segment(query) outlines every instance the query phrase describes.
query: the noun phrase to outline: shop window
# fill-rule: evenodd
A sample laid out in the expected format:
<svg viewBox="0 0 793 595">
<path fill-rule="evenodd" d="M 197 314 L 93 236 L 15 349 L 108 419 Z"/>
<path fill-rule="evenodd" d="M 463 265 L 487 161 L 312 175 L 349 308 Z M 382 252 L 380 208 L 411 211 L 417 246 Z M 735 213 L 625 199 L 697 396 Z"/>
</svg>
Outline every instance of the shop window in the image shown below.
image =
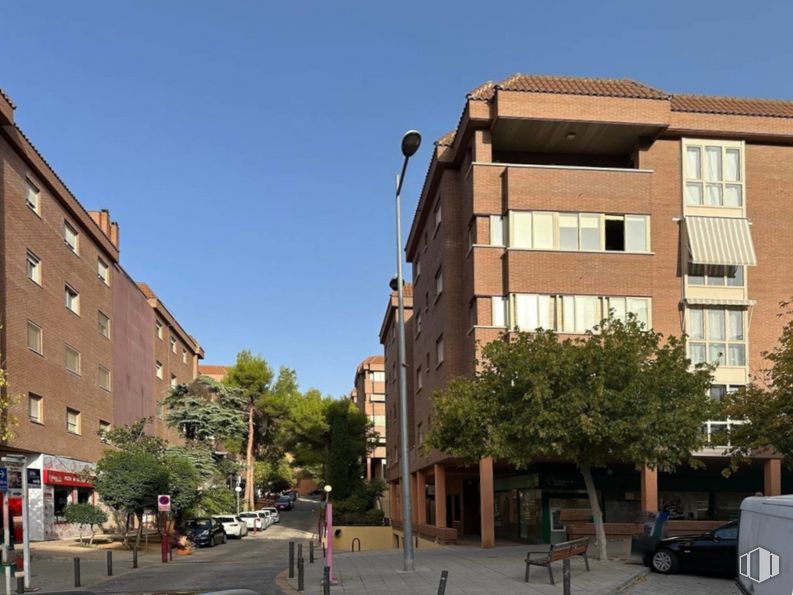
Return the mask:
<svg viewBox="0 0 793 595">
<path fill-rule="evenodd" d="M 93 489 L 89 488 L 77 488 L 77 502 L 80 504 L 86 504 L 91 503 L 91 497 L 93 493 Z"/>
<path fill-rule="evenodd" d="M 62 523 L 66 522 L 64 514 L 64 511 L 69 502 L 71 492 L 71 488 L 65 487 L 55 486 L 53 490 L 53 495 L 54 519 L 56 523 Z"/>
</svg>

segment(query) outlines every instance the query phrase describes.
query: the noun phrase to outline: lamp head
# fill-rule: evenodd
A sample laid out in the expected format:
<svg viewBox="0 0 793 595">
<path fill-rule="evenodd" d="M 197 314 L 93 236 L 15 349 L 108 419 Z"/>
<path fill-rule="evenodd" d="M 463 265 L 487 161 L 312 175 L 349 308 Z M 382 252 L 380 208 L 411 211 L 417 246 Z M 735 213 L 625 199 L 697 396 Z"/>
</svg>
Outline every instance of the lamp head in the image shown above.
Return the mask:
<svg viewBox="0 0 793 595">
<path fill-rule="evenodd" d="M 239 485 L 235 487 L 235 492 L 239 494 L 242 490 L 242 489 Z"/>
<path fill-rule="evenodd" d="M 419 132 L 415 130 L 410 130 L 403 135 L 401 146 L 403 156 L 407 158 L 413 156 L 417 151 L 421 143 L 421 136 Z"/>
<path fill-rule="evenodd" d="M 398 279 L 396 275 L 394 275 L 391 279 L 389 283 L 389 286 L 392 291 L 397 291 L 398 289 Z"/>
<path fill-rule="evenodd" d="M 325 492 L 329 494 L 332 490 L 332 486 L 330 485 L 325 485 L 323 489 L 324 489 Z"/>
</svg>

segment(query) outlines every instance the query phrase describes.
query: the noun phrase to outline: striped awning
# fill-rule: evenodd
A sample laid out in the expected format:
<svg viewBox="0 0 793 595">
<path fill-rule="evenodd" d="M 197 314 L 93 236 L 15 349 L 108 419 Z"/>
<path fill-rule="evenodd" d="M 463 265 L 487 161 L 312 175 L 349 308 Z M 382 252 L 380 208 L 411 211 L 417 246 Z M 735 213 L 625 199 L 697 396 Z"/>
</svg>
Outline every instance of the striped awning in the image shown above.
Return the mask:
<svg viewBox="0 0 793 595">
<path fill-rule="evenodd" d="M 709 217 L 687 216 L 685 220 L 685 227 L 689 250 L 690 262 L 694 264 L 736 266 L 740 265 L 757 266 L 756 257 L 751 236 L 749 222 L 744 218 Z"/>
<path fill-rule="evenodd" d="M 709 298 L 685 298 L 684 302 L 688 305 L 717 305 L 726 306 L 747 307 L 756 305 L 756 301 L 754 300 L 731 299 Z"/>
</svg>

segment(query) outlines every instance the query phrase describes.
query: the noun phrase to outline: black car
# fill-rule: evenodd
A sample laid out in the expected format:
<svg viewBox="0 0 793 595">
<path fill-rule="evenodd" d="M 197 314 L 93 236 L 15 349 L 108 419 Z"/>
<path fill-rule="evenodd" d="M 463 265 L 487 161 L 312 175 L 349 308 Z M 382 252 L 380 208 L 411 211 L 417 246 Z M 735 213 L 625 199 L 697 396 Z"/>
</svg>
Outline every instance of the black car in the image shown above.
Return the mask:
<svg viewBox="0 0 793 595">
<path fill-rule="evenodd" d="M 280 496 L 275 502 L 275 506 L 278 511 L 287 511 L 292 510 L 293 506 L 292 499 L 288 496 Z"/>
<path fill-rule="evenodd" d="M 191 542 L 197 546 L 207 546 L 212 547 L 218 544 L 226 543 L 227 537 L 222 524 L 215 519 L 209 518 L 195 518 L 197 519 L 186 520 L 181 530 Z"/>
<path fill-rule="evenodd" d="M 734 521 L 712 531 L 699 535 L 672 537 L 659 541 L 649 561 L 652 569 L 657 572 L 665 574 L 673 574 L 682 570 L 713 574 L 720 574 L 732 576 L 736 575 L 737 553 L 738 521 Z"/>
</svg>

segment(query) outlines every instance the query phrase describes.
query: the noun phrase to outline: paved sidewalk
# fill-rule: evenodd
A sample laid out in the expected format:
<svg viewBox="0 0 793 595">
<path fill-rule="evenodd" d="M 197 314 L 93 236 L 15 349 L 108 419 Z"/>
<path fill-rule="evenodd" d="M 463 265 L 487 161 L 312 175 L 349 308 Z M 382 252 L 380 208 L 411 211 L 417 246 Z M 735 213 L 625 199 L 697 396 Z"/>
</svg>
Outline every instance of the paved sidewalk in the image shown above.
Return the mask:
<svg viewBox="0 0 793 595">
<path fill-rule="evenodd" d="M 524 583 L 524 562 L 526 547 L 521 545 L 486 549 L 458 546 L 449 546 L 416 552 L 416 573 L 402 573 L 402 550 L 392 550 L 337 554 L 334 558 L 334 572 L 340 583 L 332 587 L 331 593 L 398 595 L 437 595 L 441 570 L 449 570 L 446 595 L 511 595 L 515 594 L 538 595 L 560 595 L 562 588 L 562 563 L 554 563 L 555 586 L 549 585 L 547 569 L 532 566 L 530 583 Z M 591 572 L 587 572 L 583 560 L 577 558 L 571 561 L 572 593 L 582 595 L 605 595 L 618 592 L 649 571 L 642 565 L 620 561 L 601 562 L 590 559 Z M 306 563 L 305 594 L 321 594 L 322 560 L 312 564 Z M 287 581 L 293 590 L 298 586 L 295 578 Z M 285 594 L 296 592 L 284 589 Z"/>
</svg>

